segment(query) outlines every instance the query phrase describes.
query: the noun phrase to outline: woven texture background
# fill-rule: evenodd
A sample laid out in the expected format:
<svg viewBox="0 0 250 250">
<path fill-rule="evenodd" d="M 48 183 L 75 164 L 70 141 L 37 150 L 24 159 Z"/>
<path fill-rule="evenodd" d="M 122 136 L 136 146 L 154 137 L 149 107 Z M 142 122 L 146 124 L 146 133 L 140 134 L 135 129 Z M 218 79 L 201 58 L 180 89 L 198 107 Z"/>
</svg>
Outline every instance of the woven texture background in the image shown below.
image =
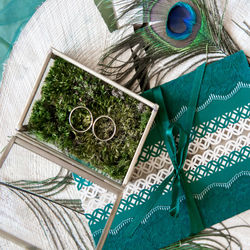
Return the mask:
<svg viewBox="0 0 250 250">
<path fill-rule="evenodd" d="M 15 135 L 15 128 L 18 122 L 35 83 L 37 77 L 42 67 L 44 61 L 51 47 L 53 47 L 92 69 L 97 70 L 97 62 L 104 49 L 107 47 L 123 34 L 124 30 L 110 34 L 96 7 L 93 0 L 47 0 L 38 10 L 31 19 L 22 32 L 5 66 L 2 84 L 0 90 L 0 151 L 8 143 L 8 136 Z M 228 9 L 225 18 L 225 25 L 234 39 L 238 42 L 239 46 L 250 56 L 249 37 L 232 23 L 232 19 L 242 24 L 243 21 L 250 23 L 250 4 L 249 0 L 231 0 L 228 4 Z M 19 164 L 15 171 L 9 172 L 7 163 L 4 167 L 1 174 L 6 178 L 10 175 L 17 179 L 28 179 L 36 175 L 42 178 L 47 178 L 53 176 L 58 172 L 58 168 L 54 167 L 40 159 L 33 163 L 32 169 L 26 163 L 26 161 L 21 162 L 13 155 L 15 162 Z M 22 228 L 24 224 L 23 215 L 20 211 L 23 211 L 15 196 L 6 190 L 0 190 L 1 196 L 1 204 L 6 204 L 0 211 L 0 229 L 3 225 L 3 217 L 10 226 L 4 230 L 10 231 L 14 228 Z M 26 231 L 26 240 L 34 239 L 34 232 L 31 230 L 36 226 L 32 220 L 27 224 Z M 242 217 L 246 222 L 250 223 L 250 216 L 246 214 L 231 220 L 237 224 L 242 222 Z M 0 249 L 13 249 L 12 243 L 0 239 Z M 177 77 L 178 72 L 178 68 L 168 76 L 167 81 Z M 26 152 L 21 156 L 27 160 L 32 159 L 32 155 Z M 39 247 L 48 248 L 46 241 L 42 241 L 42 235 Z M 244 240 L 244 232 L 238 232 L 238 236 Z M 68 190 L 66 196 L 71 198 L 73 191 Z M 91 250 L 91 243 L 86 240 L 86 243 Z M 18 211 L 13 218 L 13 211 Z M 15 224 L 9 224 L 14 221 Z M 13 233 L 17 234 L 18 230 Z M 74 198 L 77 198 L 74 193 Z"/>
</svg>

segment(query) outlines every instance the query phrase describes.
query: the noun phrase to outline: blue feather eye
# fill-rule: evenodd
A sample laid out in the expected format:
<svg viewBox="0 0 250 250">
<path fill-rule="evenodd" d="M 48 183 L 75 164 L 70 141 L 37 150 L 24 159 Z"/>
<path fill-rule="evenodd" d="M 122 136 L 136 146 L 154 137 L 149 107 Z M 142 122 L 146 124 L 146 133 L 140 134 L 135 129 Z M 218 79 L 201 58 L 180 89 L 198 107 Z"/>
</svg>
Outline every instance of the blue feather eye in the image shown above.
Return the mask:
<svg viewBox="0 0 250 250">
<path fill-rule="evenodd" d="M 191 35 L 193 28 L 193 27 L 196 22 L 196 14 L 192 7 L 189 4 L 181 2 L 177 2 L 169 11 L 166 23 L 166 32 L 168 36 L 174 39 L 179 40 L 183 40 L 187 38 Z"/>
<path fill-rule="evenodd" d="M 176 0 L 160 0 L 156 1 L 149 1 L 147 7 L 148 11 L 144 13 L 144 22 L 150 23 L 147 29 L 151 37 L 153 37 L 157 40 L 161 39 L 162 44 L 167 43 L 166 47 L 167 46 L 171 45 L 176 48 L 182 48 L 188 46 L 195 38 L 200 29 L 201 25 L 201 14 L 198 7 L 190 0 L 184 0 L 180 1 Z"/>
<path fill-rule="evenodd" d="M 125 0 L 118 1 L 125 6 L 121 12 L 120 18 L 126 15 L 131 16 L 131 13 L 135 13 L 136 18 L 131 18 L 131 23 L 128 18 L 128 26 L 134 25 L 135 32 L 122 39 L 110 48 L 101 59 L 102 73 L 108 76 L 115 76 L 115 80 L 119 82 L 131 77 L 129 81 L 126 81 L 125 87 L 136 89 L 139 83 L 141 91 L 164 82 L 166 74 L 182 63 L 186 62 L 190 59 L 199 55 L 201 59 L 196 60 L 185 70 L 181 73 L 185 73 L 202 62 L 208 59 L 215 60 L 226 55 L 233 54 L 239 49 L 226 30 L 222 25 L 223 16 L 218 8 L 217 0 L 135 0 L 131 1 Z M 124 63 L 123 59 L 128 51 L 131 55 Z M 140 23 L 134 24 L 137 19 Z M 117 61 L 119 65 L 117 68 Z"/>
</svg>

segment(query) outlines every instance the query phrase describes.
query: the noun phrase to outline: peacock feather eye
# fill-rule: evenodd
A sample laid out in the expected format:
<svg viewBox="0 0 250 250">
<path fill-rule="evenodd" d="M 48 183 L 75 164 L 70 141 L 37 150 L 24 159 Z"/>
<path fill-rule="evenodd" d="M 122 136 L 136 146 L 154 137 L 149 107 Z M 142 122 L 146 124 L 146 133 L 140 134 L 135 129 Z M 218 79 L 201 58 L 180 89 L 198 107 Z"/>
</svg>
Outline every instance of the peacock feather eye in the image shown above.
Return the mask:
<svg viewBox="0 0 250 250">
<path fill-rule="evenodd" d="M 210 62 L 217 60 L 234 53 L 238 51 L 239 47 L 233 40 L 230 35 L 223 26 L 223 19 L 224 13 L 218 7 L 219 0 L 133 0 L 128 2 L 128 0 L 118 0 L 121 6 L 121 17 L 127 14 L 130 18 L 128 18 L 128 27 L 134 26 L 135 32 L 123 38 L 109 48 L 109 50 L 103 55 L 99 64 L 103 74 L 111 77 L 118 82 L 124 82 L 124 86 L 139 92 L 164 82 L 167 74 L 176 67 L 185 63 L 180 73 L 183 74 L 193 69 L 205 61 Z M 128 59 L 124 61 L 124 56 L 127 53 L 131 55 Z M 131 11 L 137 14 L 133 19 L 130 15 Z M 135 26 L 134 20 L 140 20 Z"/>
<path fill-rule="evenodd" d="M 192 32 L 194 26 L 196 22 L 196 14 L 192 7 L 186 3 L 180 2 L 176 4 L 170 9 L 170 10 L 167 17 L 166 24 L 166 31 L 167 35 L 174 39 L 179 40 L 183 40 L 189 37 Z"/>
<path fill-rule="evenodd" d="M 166 42 L 177 48 L 181 48 L 185 47 L 193 41 L 196 37 L 200 29 L 201 25 L 201 15 L 199 9 L 192 3 L 194 2 L 187 0 L 186 2 L 185 0 L 181 2 L 177 0 L 162 0 L 158 1 L 153 1 L 152 5 L 149 7 L 148 18 L 150 26 L 149 29 L 150 33 L 157 39 L 158 35 L 162 42 Z"/>
</svg>

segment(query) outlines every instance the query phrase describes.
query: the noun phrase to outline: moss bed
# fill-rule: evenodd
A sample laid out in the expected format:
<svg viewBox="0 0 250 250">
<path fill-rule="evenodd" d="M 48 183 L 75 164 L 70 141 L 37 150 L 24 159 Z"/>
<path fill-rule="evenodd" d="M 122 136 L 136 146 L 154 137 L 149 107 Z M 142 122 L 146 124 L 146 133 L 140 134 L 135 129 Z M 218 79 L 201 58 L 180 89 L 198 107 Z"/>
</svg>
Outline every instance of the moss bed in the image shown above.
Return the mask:
<svg viewBox="0 0 250 250">
<path fill-rule="evenodd" d="M 151 113 L 150 108 L 135 99 L 75 66 L 67 62 L 60 58 L 56 58 L 54 63 L 49 72 L 42 87 L 41 98 L 34 103 L 27 128 L 29 132 L 35 135 L 38 139 L 55 145 L 61 150 L 67 154 L 77 158 L 101 170 L 116 179 L 123 179 L 128 169 L 142 135 L 144 131 Z M 104 142 L 97 140 L 90 129 L 86 132 L 81 134 L 74 131 L 69 124 L 69 115 L 72 109 L 78 106 L 83 106 L 91 110 L 94 119 L 102 115 L 107 115 L 114 120 L 117 128 L 114 138 L 108 141 Z M 90 116 L 79 109 L 71 118 L 75 128 L 82 130 L 90 125 Z M 96 131 L 97 134 L 106 138 L 110 133 L 107 119 L 105 122 L 98 124 Z"/>
</svg>

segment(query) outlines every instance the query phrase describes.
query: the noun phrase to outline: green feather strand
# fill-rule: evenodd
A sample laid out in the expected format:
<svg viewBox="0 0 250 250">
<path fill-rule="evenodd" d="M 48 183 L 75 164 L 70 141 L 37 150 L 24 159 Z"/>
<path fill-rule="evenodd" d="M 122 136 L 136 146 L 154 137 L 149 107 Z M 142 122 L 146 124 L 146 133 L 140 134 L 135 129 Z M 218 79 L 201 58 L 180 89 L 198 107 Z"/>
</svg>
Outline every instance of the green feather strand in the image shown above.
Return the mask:
<svg viewBox="0 0 250 250">
<path fill-rule="evenodd" d="M 61 168 L 57 175 L 54 177 L 50 178 L 40 181 L 22 180 L 10 182 L 6 183 L 7 186 L 12 187 L 24 192 L 35 195 L 38 197 L 48 198 L 52 199 L 52 197 L 60 193 L 68 187 L 68 185 L 74 185 L 74 182 L 71 174 L 68 170 L 67 172 L 63 174 L 63 169 Z M 53 201 L 62 206 L 64 206 L 78 212 L 83 212 L 83 210 L 81 200 L 77 199 L 53 199 Z"/>
<path fill-rule="evenodd" d="M 223 19 L 226 8 L 226 4 L 221 16 L 216 0 L 195 0 L 191 1 L 199 8 L 201 15 L 201 27 L 194 40 L 186 47 L 180 48 L 175 47 L 162 39 L 152 28 L 149 24 L 149 11 L 147 12 L 150 1 L 137 0 L 130 4 L 124 4 L 122 0 L 119 4 L 123 3 L 123 11 L 121 15 L 118 19 L 122 18 L 127 13 L 143 5 L 145 10 L 136 12 L 139 15 L 143 15 L 144 21 L 144 25 L 135 29 L 134 33 L 125 37 L 108 49 L 104 54 L 100 60 L 99 65 L 103 74 L 113 78 L 116 81 L 120 83 L 126 79 L 130 75 L 130 79 L 125 82 L 124 86 L 133 90 L 137 89 L 136 81 L 140 83 L 139 92 L 148 89 L 150 81 L 155 77 L 157 86 L 165 76 L 169 72 L 181 64 L 200 55 L 204 56 L 200 60 L 188 66 L 188 70 L 184 68 L 182 73 L 185 73 L 207 60 L 209 62 L 219 59 L 237 52 L 239 48 L 225 29 L 223 25 Z M 125 62 L 120 59 L 127 51 L 131 54 Z M 167 59 L 169 60 L 158 68 L 154 67 L 157 63 Z M 128 23 L 128 26 L 132 24 Z"/>
<path fill-rule="evenodd" d="M 203 231 L 200 233 L 194 236 L 186 238 L 187 239 L 182 240 L 162 249 L 163 250 L 171 250 L 176 249 L 181 250 L 194 249 L 201 250 L 205 249 L 210 250 L 222 250 L 226 249 L 230 250 L 235 249 L 236 246 L 238 250 L 239 249 L 243 249 L 243 247 L 239 239 L 238 239 L 230 233 L 231 228 L 232 229 L 239 229 L 241 228 L 250 229 L 250 225 L 242 225 L 227 227 L 222 223 L 220 223 L 222 227 L 220 229 L 212 227 Z"/>
<path fill-rule="evenodd" d="M 63 170 L 64 169 L 60 169 L 60 170 L 56 176 L 45 180 L 40 181 L 22 180 L 17 181 L 9 182 L 9 184 L 19 187 L 19 188 L 27 190 L 37 194 L 47 196 L 45 197 L 50 197 L 55 195 L 61 192 L 69 185 L 74 185 L 73 179 L 71 174 L 68 170 L 65 174 L 62 174 Z"/>
<path fill-rule="evenodd" d="M 36 218 L 52 248 L 61 249 L 66 249 L 61 238 L 62 236 L 58 231 L 57 227 L 55 226 L 57 223 L 63 226 L 67 234 L 75 243 L 78 249 L 88 249 L 86 242 L 86 236 L 91 245 L 94 249 L 94 242 L 91 236 L 88 232 L 81 219 L 80 220 L 80 215 L 84 217 L 83 213 L 78 212 L 71 209 L 65 206 L 47 198 L 31 193 L 26 190 L 21 190 L 20 188 L 12 186 L 8 184 L 0 182 L 0 184 L 6 187 L 24 202 Z M 85 232 L 85 237 L 83 237 L 81 232 L 77 228 L 75 221 L 77 221 L 77 225 Z M 53 222 L 48 213 L 53 214 Z M 64 203 L 69 203 L 70 199 L 66 202 L 64 199 Z M 77 201 L 74 199 L 73 203 Z M 65 240 L 65 233 L 63 237 Z M 71 211 L 71 214 L 68 213 Z"/>
<path fill-rule="evenodd" d="M 245 29 L 244 27 L 240 25 L 236 22 L 233 20 L 232 20 L 234 23 L 236 25 L 242 30 L 249 36 L 250 36 L 250 27 L 244 20 L 243 24 L 247 27 Z"/>
</svg>

